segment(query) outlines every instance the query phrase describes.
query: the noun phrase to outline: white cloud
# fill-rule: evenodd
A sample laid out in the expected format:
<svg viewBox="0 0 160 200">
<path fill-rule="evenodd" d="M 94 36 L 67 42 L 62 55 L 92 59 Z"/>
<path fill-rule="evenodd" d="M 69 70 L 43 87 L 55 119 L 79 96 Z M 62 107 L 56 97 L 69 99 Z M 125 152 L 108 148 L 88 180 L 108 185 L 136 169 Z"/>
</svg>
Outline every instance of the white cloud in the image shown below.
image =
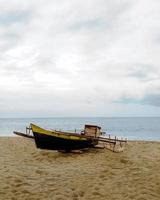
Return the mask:
<svg viewBox="0 0 160 200">
<path fill-rule="evenodd" d="M 112 102 L 117 102 L 123 99 L 133 99 L 142 102 L 147 96 L 160 93 L 160 73 L 159 60 L 160 42 L 159 38 L 160 30 L 159 22 L 160 16 L 159 12 L 160 6 L 160 1 L 143 0 L 121 1 L 117 0 L 113 1 L 97 0 L 77 1 L 51 0 L 46 2 L 42 1 L 16 1 L 0 1 L 1 12 L 4 16 L 0 15 L 0 87 L 2 98 L 0 98 L 0 105 L 3 105 L 3 114 L 5 113 L 16 115 L 16 111 L 21 112 L 34 114 L 39 113 L 43 114 L 40 110 L 46 110 L 47 115 L 70 115 L 72 109 L 72 115 L 100 115 L 106 115 L 115 113 L 116 105 Z M 19 13 L 15 18 L 15 13 Z M 122 109 L 118 109 L 120 114 Z"/>
</svg>

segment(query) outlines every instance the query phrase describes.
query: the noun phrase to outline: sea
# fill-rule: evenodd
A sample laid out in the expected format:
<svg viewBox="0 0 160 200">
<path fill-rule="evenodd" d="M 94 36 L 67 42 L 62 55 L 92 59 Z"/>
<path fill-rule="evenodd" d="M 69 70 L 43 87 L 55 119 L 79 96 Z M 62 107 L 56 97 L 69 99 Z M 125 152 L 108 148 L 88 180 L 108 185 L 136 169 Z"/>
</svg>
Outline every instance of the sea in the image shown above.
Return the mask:
<svg viewBox="0 0 160 200">
<path fill-rule="evenodd" d="M 126 138 L 129 140 L 137 140 L 156 141 L 160 141 L 160 117 L 73 117 L 75 118 L 67 117 L 59 118 L 0 118 L 0 136 L 14 136 L 13 131 L 17 131 L 24 132 L 26 131 L 26 126 L 29 126 L 30 123 L 34 123 L 44 128 L 49 129 L 69 131 L 79 132 L 84 129 L 84 125 L 87 124 L 91 124 L 101 126 L 103 131 L 112 136 L 116 136 L 120 138 Z"/>
</svg>

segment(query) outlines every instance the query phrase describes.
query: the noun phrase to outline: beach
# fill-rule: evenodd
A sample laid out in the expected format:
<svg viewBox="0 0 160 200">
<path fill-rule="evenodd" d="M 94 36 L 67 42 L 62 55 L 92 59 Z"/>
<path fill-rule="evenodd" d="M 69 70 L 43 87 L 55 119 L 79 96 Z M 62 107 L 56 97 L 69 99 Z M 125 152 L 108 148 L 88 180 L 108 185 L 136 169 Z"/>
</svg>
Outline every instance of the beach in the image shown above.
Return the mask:
<svg viewBox="0 0 160 200">
<path fill-rule="evenodd" d="M 123 152 L 115 153 L 106 149 L 100 149 L 96 148 L 87 150 L 82 153 L 78 152 L 68 153 L 62 153 L 55 151 L 49 151 L 37 149 L 35 146 L 34 140 L 20 137 L 0 137 L 0 199 L 5 200 L 27 200 L 31 199 L 36 200 L 84 200 L 160 200 L 160 142 L 133 141 L 128 142 Z"/>
</svg>

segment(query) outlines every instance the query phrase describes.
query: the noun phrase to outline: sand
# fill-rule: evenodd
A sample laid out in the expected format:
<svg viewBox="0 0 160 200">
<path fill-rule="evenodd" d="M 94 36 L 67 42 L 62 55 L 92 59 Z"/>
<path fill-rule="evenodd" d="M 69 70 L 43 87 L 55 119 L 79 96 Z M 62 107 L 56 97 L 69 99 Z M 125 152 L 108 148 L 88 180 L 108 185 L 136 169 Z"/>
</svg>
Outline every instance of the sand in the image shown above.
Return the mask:
<svg viewBox="0 0 160 200">
<path fill-rule="evenodd" d="M 34 141 L 30 139 L 17 137 L 0 137 L 0 199 L 5 200 L 9 199 L 16 200 L 27 200 L 31 199 L 36 200 L 104 200 L 160 200 L 160 142 L 129 142 L 123 152 L 119 153 L 114 153 L 106 149 L 91 149 L 82 153 L 69 153 L 67 154 L 54 151 L 47 151 L 36 149 Z"/>
</svg>

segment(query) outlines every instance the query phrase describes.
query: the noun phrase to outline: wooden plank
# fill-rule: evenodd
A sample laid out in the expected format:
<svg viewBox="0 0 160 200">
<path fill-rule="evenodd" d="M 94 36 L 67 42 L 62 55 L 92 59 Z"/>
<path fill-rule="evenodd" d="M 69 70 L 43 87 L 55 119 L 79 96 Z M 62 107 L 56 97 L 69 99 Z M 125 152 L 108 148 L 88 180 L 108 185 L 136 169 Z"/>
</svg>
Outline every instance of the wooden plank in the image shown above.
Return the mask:
<svg viewBox="0 0 160 200">
<path fill-rule="evenodd" d="M 32 135 L 27 134 L 19 132 L 14 131 L 13 133 L 19 136 L 30 138 L 34 139 L 34 136 Z"/>
<path fill-rule="evenodd" d="M 126 140 L 118 139 L 115 135 L 115 138 L 110 138 L 110 135 L 108 138 L 106 137 L 107 138 L 103 137 L 98 137 L 99 140 L 114 141 L 122 142 L 126 143 L 128 141 Z"/>
</svg>

